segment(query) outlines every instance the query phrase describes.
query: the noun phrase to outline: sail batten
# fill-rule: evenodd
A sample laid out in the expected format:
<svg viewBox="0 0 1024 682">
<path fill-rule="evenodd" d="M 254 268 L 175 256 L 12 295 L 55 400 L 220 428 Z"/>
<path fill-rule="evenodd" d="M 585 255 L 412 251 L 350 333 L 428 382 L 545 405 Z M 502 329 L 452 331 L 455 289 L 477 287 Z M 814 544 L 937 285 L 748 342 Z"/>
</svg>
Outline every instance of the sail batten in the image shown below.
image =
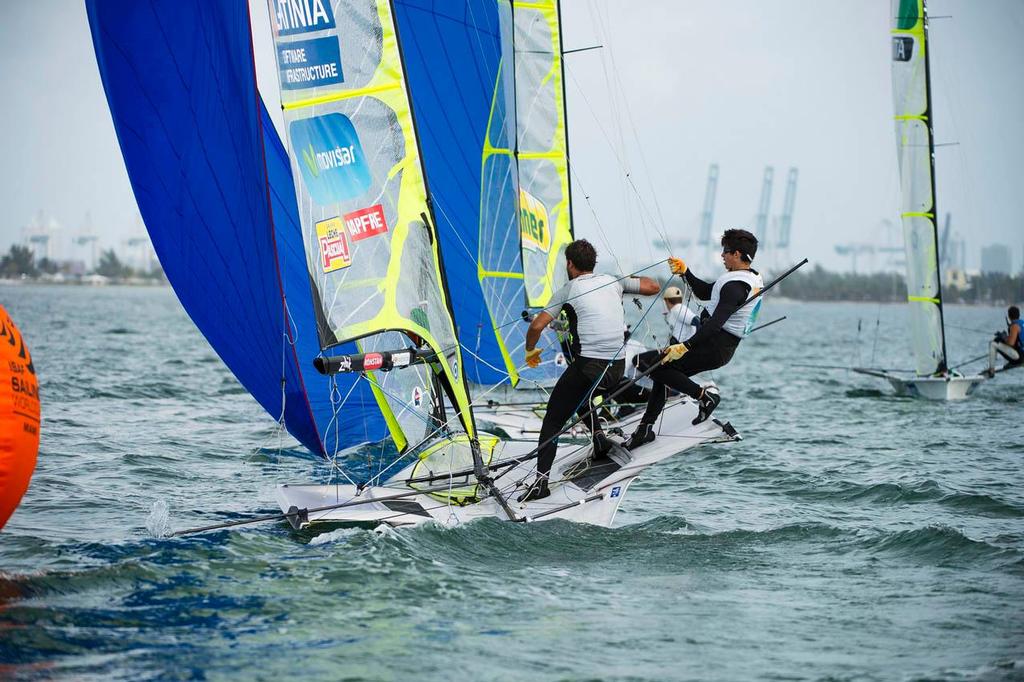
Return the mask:
<svg viewBox="0 0 1024 682">
<path fill-rule="evenodd" d="M 911 327 L 911 338 L 917 374 L 924 376 L 945 373 L 947 366 L 942 304 L 938 230 L 935 218 L 936 212 L 933 126 L 929 76 L 929 47 L 927 37 L 927 12 L 924 0 L 892 0 L 892 65 L 894 112 L 902 198 L 901 211 L 907 259 L 907 285 Z"/>
</svg>

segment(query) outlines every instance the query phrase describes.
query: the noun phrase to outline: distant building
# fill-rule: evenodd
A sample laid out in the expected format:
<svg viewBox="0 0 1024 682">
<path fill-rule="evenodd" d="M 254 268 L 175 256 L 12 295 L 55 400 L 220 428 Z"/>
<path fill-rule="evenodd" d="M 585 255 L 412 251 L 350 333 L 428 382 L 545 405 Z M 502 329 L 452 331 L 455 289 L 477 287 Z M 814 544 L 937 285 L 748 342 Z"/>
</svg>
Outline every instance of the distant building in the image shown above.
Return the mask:
<svg viewBox="0 0 1024 682">
<path fill-rule="evenodd" d="M 1010 274 L 1012 271 L 1012 258 L 1010 250 L 1006 245 L 1000 244 L 993 244 L 982 248 L 981 253 L 981 273 L 997 273 Z"/>
<path fill-rule="evenodd" d="M 944 287 L 952 288 L 961 291 L 967 290 L 970 284 L 969 278 L 965 270 L 958 268 L 950 268 L 945 271 L 942 283 Z"/>
</svg>

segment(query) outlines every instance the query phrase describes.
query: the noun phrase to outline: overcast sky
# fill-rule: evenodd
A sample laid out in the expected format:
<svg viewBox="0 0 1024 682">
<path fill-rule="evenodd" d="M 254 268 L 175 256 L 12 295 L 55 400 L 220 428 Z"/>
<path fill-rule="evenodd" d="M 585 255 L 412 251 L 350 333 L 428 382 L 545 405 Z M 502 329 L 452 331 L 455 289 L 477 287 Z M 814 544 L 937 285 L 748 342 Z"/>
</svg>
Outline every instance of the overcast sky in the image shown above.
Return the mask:
<svg viewBox="0 0 1024 682">
<path fill-rule="evenodd" d="M 800 168 L 789 255 L 763 247 L 763 260 L 795 260 L 803 256 L 832 269 L 849 269 L 850 260 L 834 253 L 836 243 L 902 244 L 897 205 L 898 188 L 890 82 L 889 0 L 563 0 L 564 49 L 603 44 L 603 49 L 566 56 L 576 232 L 638 264 L 660 255 L 645 246 L 660 231 L 639 215 L 660 215 L 671 239 L 696 239 L 709 163 L 721 166 L 714 227 L 753 225 L 765 166 L 776 168 L 771 214 L 781 213 L 787 168 Z M 55 256 L 85 256 L 70 247 L 71 237 L 82 231 L 87 211 L 105 249 L 142 232 L 100 82 L 83 3 L 75 0 L 0 2 L 0 84 L 7 103 L 0 110 L 0 181 L 4 206 L 0 227 L 0 248 L 17 241 L 40 208 L 62 227 Z M 1024 128 L 1020 125 L 1024 96 L 1024 0 L 932 0 L 930 6 L 931 24 L 933 85 L 937 142 L 954 144 L 937 150 L 938 212 L 952 211 L 954 232 L 967 237 L 968 267 L 978 267 L 980 247 L 997 242 L 1011 246 L 1014 269 L 1024 266 L 1024 233 L 1017 198 L 1024 195 Z M 253 0 L 260 81 L 271 111 L 278 110 L 266 9 L 262 0 Z M 864 270 L 872 263 L 864 256 L 858 264 Z M 624 178 L 629 170 L 636 192 Z"/>
</svg>

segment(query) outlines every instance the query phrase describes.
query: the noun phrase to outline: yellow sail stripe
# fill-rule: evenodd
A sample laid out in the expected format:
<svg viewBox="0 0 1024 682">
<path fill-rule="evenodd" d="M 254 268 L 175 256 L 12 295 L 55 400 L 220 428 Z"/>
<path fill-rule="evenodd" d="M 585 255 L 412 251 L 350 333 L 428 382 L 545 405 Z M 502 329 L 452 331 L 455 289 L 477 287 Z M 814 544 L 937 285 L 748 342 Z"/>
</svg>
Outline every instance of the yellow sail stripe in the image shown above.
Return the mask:
<svg viewBox="0 0 1024 682">
<path fill-rule="evenodd" d="M 918 296 L 912 296 L 908 295 L 908 301 L 913 302 L 927 302 L 937 304 L 941 303 L 938 298 Z"/>
<path fill-rule="evenodd" d="M 541 152 L 520 152 L 517 154 L 517 158 L 526 160 L 537 159 L 548 159 L 557 160 L 564 157 L 564 153 L 557 150 L 551 150 L 553 151 Z"/>
<path fill-rule="evenodd" d="M 554 9 L 554 4 L 551 2 L 535 1 L 522 0 L 513 2 L 513 7 L 521 9 L 552 10 Z"/>
<path fill-rule="evenodd" d="M 905 212 L 901 213 L 901 217 L 915 217 L 929 219 L 934 219 L 934 214 L 926 212 Z"/>
<path fill-rule="evenodd" d="M 490 271 L 479 268 L 478 273 L 480 279 L 489 278 L 523 279 L 524 277 L 523 273 L 508 272 L 494 271 Z"/>
<path fill-rule="evenodd" d="M 301 100 L 297 100 L 283 104 L 283 110 L 290 110 L 346 100 L 380 93 L 401 88 L 400 82 L 394 82 L 361 88 L 343 91 Z"/>
</svg>

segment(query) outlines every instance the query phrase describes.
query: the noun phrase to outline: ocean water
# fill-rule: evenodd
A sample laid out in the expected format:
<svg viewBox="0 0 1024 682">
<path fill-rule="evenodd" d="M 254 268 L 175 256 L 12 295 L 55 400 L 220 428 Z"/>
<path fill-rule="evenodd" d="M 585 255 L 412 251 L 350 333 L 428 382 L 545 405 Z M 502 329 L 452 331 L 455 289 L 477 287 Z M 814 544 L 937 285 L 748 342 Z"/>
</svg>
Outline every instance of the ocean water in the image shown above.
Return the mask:
<svg viewBox="0 0 1024 682">
<path fill-rule="evenodd" d="M 732 364 L 714 374 L 724 393 L 718 415 L 735 424 L 744 441 L 689 450 L 634 483 L 612 530 L 557 521 L 525 525 L 485 521 L 454 529 L 294 531 L 282 521 L 170 540 L 167 531 L 277 511 L 271 492 L 279 482 L 304 482 L 324 476 L 324 464 L 290 440 L 277 438 L 273 423 L 220 363 L 168 289 L 0 286 L 0 298 L 30 343 L 41 382 L 43 422 L 39 462 L 30 491 L 0 536 L 0 677 L 17 679 L 644 680 L 1024 680 L 1024 371 L 1002 374 L 965 403 L 939 404 L 894 397 L 882 380 L 796 364 L 910 366 L 904 307 L 767 301 L 761 319 L 789 318 L 745 341 Z M 1000 308 L 947 307 L 952 360 L 980 355 L 1003 317 Z"/>
</svg>

